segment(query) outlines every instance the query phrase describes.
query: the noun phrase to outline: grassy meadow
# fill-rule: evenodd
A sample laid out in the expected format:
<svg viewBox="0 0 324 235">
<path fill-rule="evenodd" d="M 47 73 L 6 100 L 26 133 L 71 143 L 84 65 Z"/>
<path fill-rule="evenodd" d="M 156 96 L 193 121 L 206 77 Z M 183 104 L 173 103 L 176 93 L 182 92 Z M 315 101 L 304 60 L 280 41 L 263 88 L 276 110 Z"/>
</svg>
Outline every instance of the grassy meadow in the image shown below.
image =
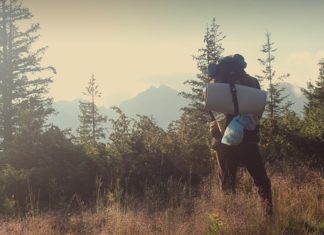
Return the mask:
<svg viewBox="0 0 324 235">
<path fill-rule="evenodd" d="M 269 172 L 271 177 L 274 206 L 274 218 L 267 218 L 264 214 L 263 207 L 251 178 L 245 170 L 240 170 L 238 177 L 237 193 L 233 195 L 224 195 L 219 188 L 217 177 L 207 179 L 191 194 L 181 193 L 180 189 L 176 195 L 171 195 L 169 202 L 164 202 L 163 209 L 157 207 L 159 202 L 154 200 L 154 196 L 149 189 L 147 195 L 140 202 L 129 199 L 122 204 L 119 192 L 111 192 L 104 195 L 99 192 L 92 208 L 86 207 L 77 197 L 71 200 L 71 203 L 75 203 L 79 206 L 73 208 L 67 207 L 59 211 L 51 212 L 38 212 L 36 204 L 28 214 L 15 219 L 3 218 L 0 225 L 0 234 L 28 234 L 32 235 L 43 234 L 159 234 L 167 235 L 194 234 L 240 234 L 244 235 L 285 234 L 289 235 L 324 234 L 324 179 L 321 172 L 311 170 L 306 167 L 291 168 L 285 167 L 275 170 L 270 167 Z M 181 200 L 176 206 L 173 197 Z"/>
</svg>

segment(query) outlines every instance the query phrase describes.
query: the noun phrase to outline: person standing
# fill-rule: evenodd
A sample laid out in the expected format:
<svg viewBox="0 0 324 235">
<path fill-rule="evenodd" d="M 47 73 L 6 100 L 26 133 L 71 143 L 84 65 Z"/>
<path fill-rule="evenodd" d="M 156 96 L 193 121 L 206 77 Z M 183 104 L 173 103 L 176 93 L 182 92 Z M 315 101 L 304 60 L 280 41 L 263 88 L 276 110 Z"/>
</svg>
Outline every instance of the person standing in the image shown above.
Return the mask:
<svg viewBox="0 0 324 235">
<path fill-rule="evenodd" d="M 255 130 L 244 130 L 244 136 L 242 142 L 238 145 L 228 145 L 221 143 L 224 131 L 228 125 L 236 115 L 222 114 L 218 113 L 215 118 L 210 124 L 210 130 L 212 137 L 212 148 L 215 150 L 217 159 L 217 168 L 222 190 L 225 192 L 235 192 L 235 186 L 237 169 L 240 164 L 244 165 L 249 173 L 251 175 L 258 190 L 259 195 L 264 203 L 266 212 L 269 216 L 273 214 L 272 206 L 271 182 L 267 175 L 264 164 L 261 157 L 258 145 L 259 139 L 259 128 L 258 119 L 261 117 L 254 117 L 254 119 L 257 124 Z M 239 54 L 234 54 L 236 55 L 223 57 L 217 64 L 210 64 L 208 67 L 208 73 L 211 79 L 211 82 L 218 82 L 243 85 L 258 89 L 260 89 L 260 85 L 257 79 L 247 74 L 245 71 L 247 65 L 243 56 Z M 236 99 L 236 107 L 237 105 L 237 96 L 233 101 Z"/>
</svg>

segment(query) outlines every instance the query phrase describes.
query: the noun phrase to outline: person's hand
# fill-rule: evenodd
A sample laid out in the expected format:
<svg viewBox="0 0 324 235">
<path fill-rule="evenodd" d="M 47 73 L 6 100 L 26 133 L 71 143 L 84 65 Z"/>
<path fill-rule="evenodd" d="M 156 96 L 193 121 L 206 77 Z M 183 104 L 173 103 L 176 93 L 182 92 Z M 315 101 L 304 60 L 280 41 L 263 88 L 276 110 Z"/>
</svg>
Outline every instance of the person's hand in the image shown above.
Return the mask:
<svg viewBox="0 0 324 235">
<path fill-rule="evenodd" d="M 215 120 L 211 122 L 210 121 L 209 128 L 210 134 L 212 135 L 215 131 L 219 131 L 217 121 Z"/>
<path fill-rule="evenodd" d="M 210 122 L 209 126 L 209 130 L 211 135 L 211 147 L 215 150 L 220 143 L 222 138 L 222 133 L 220 131 L 216 120 L 211 122 Z"/>
</svg>

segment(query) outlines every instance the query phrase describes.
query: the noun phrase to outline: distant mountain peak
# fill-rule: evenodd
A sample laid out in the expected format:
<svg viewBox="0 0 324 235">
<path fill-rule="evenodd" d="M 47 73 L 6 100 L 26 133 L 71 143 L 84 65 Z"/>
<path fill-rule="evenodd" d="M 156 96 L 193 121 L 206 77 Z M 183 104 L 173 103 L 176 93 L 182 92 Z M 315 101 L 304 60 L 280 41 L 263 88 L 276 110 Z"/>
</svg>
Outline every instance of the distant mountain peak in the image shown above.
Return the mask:
<svg viewBox="0 0 324 235">
<path fill-rule="evenodd" d="M 157 90 L 164 89 L 176 91 L 176 90 L 172 88 L 167 85 L 163 84 L 159 84 L 161 85 L 151 85 L 150 87 L 143 91 L 144 92 L 148 91 L 149 90 Z"/>
<path fill-rule="evenodd" d="M 159 85 L 158 87 L 152 86 L 131 99 L 128 100 L 121 103 L 119 107 L 129 116 L 134 116 L 137 114 L 152 116 L 156 119 L 159 125 L 166 128 L 171 121 L 176 120 L 180 117 L 181 113 L 181 108 L 185 107 L 188 102 L 182 97 L 178 96 L 178 91 L 166 85 Z"/>
<path fill-rule="evenodd" d="M 152 86 L 141 92 L 132 98 L 124 101 L 118 106 L 128 117 L 136 117 L 136 114 L 145 115 L 154 117 L 158 125 L 165 128 L 174 120 L 177 120 L 181 114 L 181 109 L 187 105 L 188 101 L 178 95 L 178 91 L 166 85 L 161 85 L 157 86 Z M 71 101 L 62 101 L 54 102 L 54 108 L 58 111 L 58 116 L 51 116 L 49 122 L 59 126 L 61 128 L 71 128 L 74 132 L 79 124 L 78 116 L 79 112 L 79 99 Z M 116 114 L 113 110 L 100 106 L 99 110 L 101 114 L 108 116 L 109 119 L 114 118 Z M 110 123 L 106 124 L 110 126 Z"/>
<path fill-rule="evenodd" d="M 170 90 L 174 90 L 174 89 L 166 85 L 162 84 L 158 86 L 158 89 L 165 89 Z"/>
</svg>

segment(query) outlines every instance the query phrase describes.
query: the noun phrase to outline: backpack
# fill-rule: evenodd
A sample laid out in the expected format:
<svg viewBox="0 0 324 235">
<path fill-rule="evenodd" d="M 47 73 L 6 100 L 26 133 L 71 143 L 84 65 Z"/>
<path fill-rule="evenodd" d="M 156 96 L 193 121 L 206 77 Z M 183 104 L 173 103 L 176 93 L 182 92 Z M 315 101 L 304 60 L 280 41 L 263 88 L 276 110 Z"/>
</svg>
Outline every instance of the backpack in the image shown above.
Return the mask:
<svg viewBox="0 0 324 235">
<path fill-rule="evenodd" d="M 229 83 L 234 83 L 245 75 L 245 73 L 244 69 L 245 69 L 247 65 L 245 61 L 244 62 L 244 57 L 239 54 L 236 54 L 232 56 L 227 56 L 220 59 L 217 64 L 213 63 L 209 64 L 208 67 L 208 74 L 212 79 L 218 81 L 216 82 Z"/>
</svg>

